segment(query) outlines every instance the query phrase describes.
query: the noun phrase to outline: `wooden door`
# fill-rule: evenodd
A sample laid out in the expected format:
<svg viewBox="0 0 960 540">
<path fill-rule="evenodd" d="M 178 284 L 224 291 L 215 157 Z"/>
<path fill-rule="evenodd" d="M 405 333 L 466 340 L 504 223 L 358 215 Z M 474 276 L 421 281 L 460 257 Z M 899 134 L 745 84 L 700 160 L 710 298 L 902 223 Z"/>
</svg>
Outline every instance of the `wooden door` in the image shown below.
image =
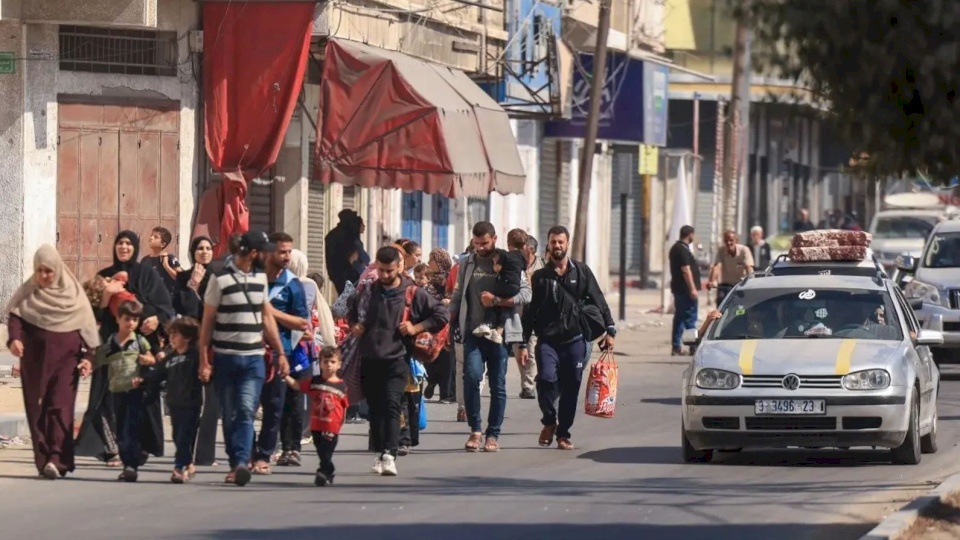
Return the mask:
<svg viewBox="0 0 960 540">
<path fill-rule="evenodd" d="M 90 279 L 98 269 L 111 265 L 113 258 L 113 241 L 120 228 L 131 228 L 145 239 L 154 226 L 166 226 L 174 235 L 171 252 L 177 251 L 179 215 L 179 111 L 174 107 L 147 108 L 132 106 L 74 103 L 68 102 L 59 104 L 58 183 L 57 202 L 57 247 L 67 264 L 81 280 Z"/>
</svg>

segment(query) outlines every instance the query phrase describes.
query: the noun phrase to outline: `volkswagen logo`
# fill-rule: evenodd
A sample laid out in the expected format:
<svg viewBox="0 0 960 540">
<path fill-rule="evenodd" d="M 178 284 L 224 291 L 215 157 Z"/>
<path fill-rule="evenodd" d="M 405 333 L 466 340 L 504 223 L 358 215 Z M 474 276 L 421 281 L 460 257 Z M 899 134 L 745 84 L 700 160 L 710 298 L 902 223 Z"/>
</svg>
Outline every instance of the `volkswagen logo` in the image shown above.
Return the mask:
<svg viewBox="0 0 960 540">
<path fill-rule="evenodd" d="M 792 374 L 788 374 L 783 378 L 782 383 L 783 388 L 791 391 L 796 390 L 800 387 L 800 379 L 798 375 Z"/>
</svg>

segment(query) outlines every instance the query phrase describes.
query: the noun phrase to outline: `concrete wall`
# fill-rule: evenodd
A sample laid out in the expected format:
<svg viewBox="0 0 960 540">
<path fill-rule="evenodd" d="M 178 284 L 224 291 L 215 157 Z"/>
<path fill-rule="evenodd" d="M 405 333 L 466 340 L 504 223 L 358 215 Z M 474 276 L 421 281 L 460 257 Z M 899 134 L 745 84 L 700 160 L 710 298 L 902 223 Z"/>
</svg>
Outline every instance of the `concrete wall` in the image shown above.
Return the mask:
<svg viewBox="0 0 960 540">
<path fill-rule="evenodd" d="M 84 0 L 80 1 L 48 0 L 4 0 L 0 9 L 3 17 L 18 17 L 25 21 L 40 23 L 123 26 L 154 27 L 158 24 L 158 0 Z"/>
<path fill-rule="evenodd" d="M 57 24 L 0 23 L 0 50 L 18 51 L 22 61 L 17 61 L 15 75 L 0 75 L 0 94 L 6 97 L 0 108 L 0 228 L 0 245 L 7 254 L 0 259 L 0 301 L 5 303 L 18 285 L 32 273 L 32 256 L 40 244 L 56 242 L 58 94 L 129 98 L 156 98 L 174 100 L 181 102 L 180 125 L 180 205 L 181 257 L 185 260 L 197 193 L 196 188 L 201 166 L 197 147 L 196 114 L 198 88 L 189 65 L 182 66 L 177 77 L 114 75 L 60 71 L 57 59 L 59 49 Z M 197 5 L 191 0 L 161 0 L 157 27 L 164 30 L 175 30 L 181 35 L 197 27 Z M 179 41 L 181 60 L 190 57 L 187 39 Z"/>
</svg>

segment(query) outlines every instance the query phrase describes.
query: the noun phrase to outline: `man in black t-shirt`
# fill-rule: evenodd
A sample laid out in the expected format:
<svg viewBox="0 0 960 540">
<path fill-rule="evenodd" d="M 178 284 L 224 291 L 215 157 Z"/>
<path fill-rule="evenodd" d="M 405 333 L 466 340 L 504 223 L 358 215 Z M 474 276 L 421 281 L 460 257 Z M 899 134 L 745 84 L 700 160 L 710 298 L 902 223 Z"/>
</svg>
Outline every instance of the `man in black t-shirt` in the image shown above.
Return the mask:
<svg viewBox="0 0 960 540">
<path fill-rule="evenodd" d="M 694 227 L 686 225 L 680 228 L 680 239 L 674 244 L 669 253 L 669 261 L 671 277 L 671 291 L 673 295 L 675 309 L 672 328 L 672 355 L 682 355 L 682 335 L 685 329 L 696 328 L 698 312 L 698 292 L 701 286 L 701 279 L 699 266 L 693 254 L 691 246 L 694 240 Z"/>
</svg>

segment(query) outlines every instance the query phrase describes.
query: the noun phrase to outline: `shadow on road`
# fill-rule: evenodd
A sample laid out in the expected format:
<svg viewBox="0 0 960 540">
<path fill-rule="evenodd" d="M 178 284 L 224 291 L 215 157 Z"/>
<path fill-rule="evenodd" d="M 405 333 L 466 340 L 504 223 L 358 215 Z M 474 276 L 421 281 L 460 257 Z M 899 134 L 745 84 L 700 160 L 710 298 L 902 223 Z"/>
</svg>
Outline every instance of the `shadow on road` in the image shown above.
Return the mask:
<svg viewBox="0 0 960 540">
<path fill-rule="evenodd" d="M 657 404 L 660 405 L 677 406 L 681 405 L 681 397 L 670 397 L 668 398 L 653 398 L 641 399 L 641 403 Z"/>
<path fill-rule="evenodd" d="M 609 538 L 712 540 L 730 539 L 745 540 L 777 538 L 781 540 L 808 538 L 815 534 L 819 538 L 856 538 L 870 529 L 868 525 L 858 524 L 816 525 L 805 523 L 763 524 L 697 524 L 671 525 L 602 523 L 588 524 L 507 524 L 485 523 L 432 524 L 425 523 L 412 525 L 403 524 L 381 525 L 334 525 L 253 531 L 246 529 L 227 529 L 204 534 L 196 533 L 189 537 L 216 540 L 273 540 L 279 538 L 286 540 L 313 540 L 317 538 L 334 538 L 354 540 L 421 540 L 425 538 L 455 538 L 459 540 L 526 540 L 540 538 L 555 540 L 581 540 L 588 537 Z"/>
<path fill-rule="evenodd" d="M 618 464 L 680 464 L 680 447 L 649 446 L 647 447 L 628 447 L 612 448 L 586 452 L 578 456 L 579 459 L 588 459 L 599 463 Z"/>
</svg>

